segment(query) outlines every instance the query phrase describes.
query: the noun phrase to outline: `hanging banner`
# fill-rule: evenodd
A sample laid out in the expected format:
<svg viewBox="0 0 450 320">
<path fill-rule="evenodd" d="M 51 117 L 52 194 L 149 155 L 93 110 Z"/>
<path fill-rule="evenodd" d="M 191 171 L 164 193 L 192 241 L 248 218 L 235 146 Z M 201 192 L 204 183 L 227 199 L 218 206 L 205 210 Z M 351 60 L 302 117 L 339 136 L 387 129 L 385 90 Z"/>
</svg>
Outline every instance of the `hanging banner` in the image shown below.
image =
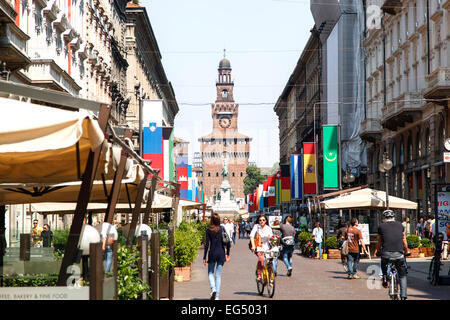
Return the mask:
<svg viewBox="0 0 450 320">
<path fill-rule="evenodd" d="M 303 165 L 304 187 L 304 194 L 313 195 L 317 194 L 317 184 L 316 167 L 315 142 L 303 142 L 303 158 L 304 162 Z"/>
<path fill-rule="evenodd" d="M 291 155 L 291 168 L 290 166 L 291 174 L 291 198 L 294 199 L 301 199 L 303 195 L 302 184 L 303 186 L 302 179 L 302 159 L 301 155 Z"/>
<path fill-rule="evenodd" d="M 436 220 L 439 233 L 442 233 L 444 237 L 444 241 L 448 241 L 448 230 L 450 230 L 450 192 L 448 191 L 439 190 L 437 193 L 437 211 Z M 432 230 L 433 234 L 437 230 Z M 436 226 L 433 227 L 436 228 Z M 447 188 L 442 188 L 445 189 Z"/>
<path fill-rule="evenodd" d="M 323 178 L 324 183 L 323 185 L 324 189 L 339 189 L 340 185 L 339 162 L 339 129 L 337 125 L 329 126 L 324 125 L 322 128 L 323 154 Z"/>
<path fill-rule="evenodd" d="M 291 200 L 290 178 L 290 165 L 288 164 L 286 165 L 280 165 L 281 173 L 281 202 L 290 202 Z"/>
</svg>

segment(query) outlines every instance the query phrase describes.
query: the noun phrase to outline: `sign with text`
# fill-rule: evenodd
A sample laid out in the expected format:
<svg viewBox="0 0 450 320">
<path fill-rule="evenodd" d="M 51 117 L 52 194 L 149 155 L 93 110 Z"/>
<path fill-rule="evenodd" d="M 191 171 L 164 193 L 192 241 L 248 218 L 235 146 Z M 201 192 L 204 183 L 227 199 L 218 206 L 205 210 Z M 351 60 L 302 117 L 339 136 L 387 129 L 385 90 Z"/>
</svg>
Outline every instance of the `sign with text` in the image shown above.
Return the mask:
<svg viewBox="0 0 450 320">
<path fill-rule="evenodd" d="M 84 287 L 4 287 L 0 288 L 0 300 L 89 300 L 89 287 L 88 286 Z"/>
<path fill-rule="evenodd" d="M 437 217 L 436 215 L 438 226 L 438 232 L 443 234 L 444 236 L 444 240 L 447 240 L 447 226 L 450 225 L 450 191 L 438 191 L 437 194 Z M 434 234 L 435 230 L 433 230 Z"/>
<path fill-rule="evenodd" d="M 357 228 L 361 231 L 365 245 L 369 245 L 370 244 L 370 240 L 369 225 L 367 224 L 358 224 Z"/>
</svg>

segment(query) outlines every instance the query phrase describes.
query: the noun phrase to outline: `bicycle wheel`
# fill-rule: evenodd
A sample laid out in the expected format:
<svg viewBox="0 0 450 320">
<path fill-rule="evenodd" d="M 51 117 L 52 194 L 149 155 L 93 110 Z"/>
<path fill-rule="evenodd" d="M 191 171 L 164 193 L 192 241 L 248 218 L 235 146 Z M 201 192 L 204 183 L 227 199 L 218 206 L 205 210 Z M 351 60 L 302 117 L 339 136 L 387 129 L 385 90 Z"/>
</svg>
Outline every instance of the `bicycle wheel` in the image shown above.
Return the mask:
<svg viewBox="0 0 450 320">
<path fill-rule="evenodd" d="M 438 281 L 437 276 L 436 267 L 437 269 L 436 262 L 436 257 L 433 257 L 430 264 L 428 276 L 427 278 L 433 286 L 436 286 Z"/>
<path fill-rule="evenodd" d="M 265 285 L 264 282 L 264 276 L 262 276 L 260 281 L 256 280 L 257 286 L 257 290 L 259 295 L 263 295 Z M 263 268 L 263 272 L 264 274 L 264 270 Z"/>
<path fill-rule="evenodd" d="M 399 282 L 397 271 L 394 276 L 394 300 L 400 300 Z"/>
<path fill-rule="evenodd" d="M 274 296 L 275 290 L 275 276 L 273 271 L 271 267 L 268 267 L 268 278 L 267 289 L 269 297 L 271 298 Z"/>
<path fill-rule="evenodd" d="M 396 292 L 396 274 L 392 272 L 390 273 L 389 286 L 389 295 L 392 300 L 396 300 L 397 299 Z"/>
</svg>

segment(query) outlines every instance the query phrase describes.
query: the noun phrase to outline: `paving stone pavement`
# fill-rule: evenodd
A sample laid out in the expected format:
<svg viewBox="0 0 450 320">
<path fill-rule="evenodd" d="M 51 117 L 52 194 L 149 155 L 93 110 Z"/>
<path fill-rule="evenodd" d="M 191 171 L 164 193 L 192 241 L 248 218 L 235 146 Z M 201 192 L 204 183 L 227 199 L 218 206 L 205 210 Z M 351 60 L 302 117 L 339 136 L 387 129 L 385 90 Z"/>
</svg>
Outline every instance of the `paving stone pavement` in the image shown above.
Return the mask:
<svg viewBox="0 0 450 320">
<path fill-rule="evenodd" d="M 388 300 L 387 289 L 382 288 L 380 280 L 371 281 L 369 277 L 377 279 L 379 259 L 361 259 L 358 269 L 358 273 L 361 279 L 348 280 L 340 261 L 335 259 L 323 260 L 310 259 L 299 255 L 299 250 L 295 250 L 293 257 L 293 272 L 291 277 L 286 277 L 287 269 L 282 261 L 278 260 L 278 275 L 276 279 L 276 290 L 273 298 L 268 298 L 266 291 L 262 297 L 257 292 L 255 278 L 256 256 L 248 250 L 248 239 L 237 239 L 236 244 L 231 246 L 231 260 L 223 266 L 220 294 L 220 300 L 265 300 L 269 299 L 282 300 Z M 411 258 L 407 260 L 410 267 L 408 274 L 408 300 L 424 300 L 437 299 L 450 300 L 450 286 L 431 286 L 427 279 L 428 268 L 431 258 Z M 192 268 L 191 281 L 175 282 L 175 300 L 208 300 L 210 291 L 207 273 L 207 267 L 202 264 L 203 252 L 201 248 Z M 445 260 L 443 269 L 447 272 L 450 267 L 450 262 Z"/>
</svg>

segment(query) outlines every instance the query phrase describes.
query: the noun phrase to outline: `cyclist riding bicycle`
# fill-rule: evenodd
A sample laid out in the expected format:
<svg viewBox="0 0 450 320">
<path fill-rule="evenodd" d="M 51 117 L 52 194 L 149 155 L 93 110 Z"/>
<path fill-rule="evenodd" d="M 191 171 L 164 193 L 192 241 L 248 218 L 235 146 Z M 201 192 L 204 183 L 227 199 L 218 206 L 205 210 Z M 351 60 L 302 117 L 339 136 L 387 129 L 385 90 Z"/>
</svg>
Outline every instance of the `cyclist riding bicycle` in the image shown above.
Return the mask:
<svg viewBox="0 0 450 320">
<path fill-rule="evenodd" d="M 267 224 L 268 220 L 264 214 L 261 214 L 258 218 L 258 223 L 254 225 L 253 229 L 250 234 L 251 250 L 258 256 L 257 271 L 257 281 L 261 280 L 262 270 L 264 262 L 264 251 L 267 251 L 271 249 L 270 240 L 273 235 L 272 228 Z"/>
<path fill-rule="evenodd" d="M 387 288 L 388 284 L 387 273 L 387 266 L 390 261 L 394 263 L 399 275 L 400 291 L 401 300 L 407 300 L 407 268 L 404 254 L 409 254 L 409 252 L 406 239 L 403 224 L 395 220 L 393 211 L 388 209 L 383 212 L 383 215 L 386 219 L 384 223 L 381 223 L 378 229 L 377 244 L 377 251 L 381 253 L 381 266 L 383 277 L 383 287 Z"/>
</svg>

